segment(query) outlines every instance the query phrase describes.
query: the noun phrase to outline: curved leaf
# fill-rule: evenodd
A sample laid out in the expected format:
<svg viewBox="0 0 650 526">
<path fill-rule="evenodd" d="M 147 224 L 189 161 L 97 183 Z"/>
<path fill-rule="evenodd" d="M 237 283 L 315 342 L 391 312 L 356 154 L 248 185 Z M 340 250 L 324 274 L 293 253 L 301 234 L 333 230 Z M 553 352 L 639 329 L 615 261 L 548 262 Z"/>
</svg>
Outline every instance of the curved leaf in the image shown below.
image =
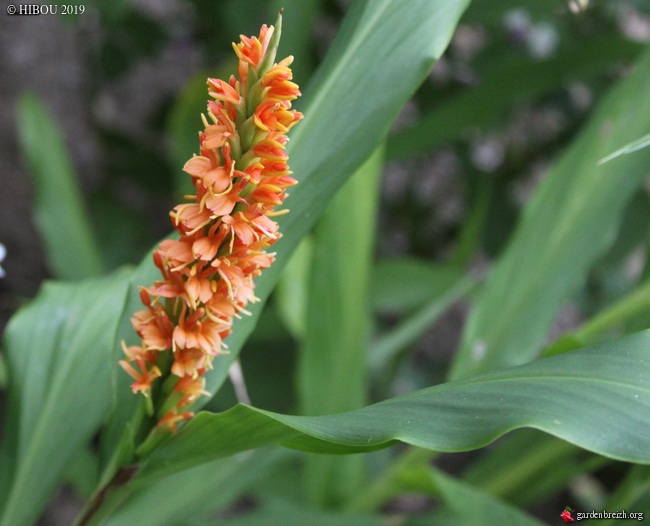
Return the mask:
<svg viewBox="0 0 650 526">
<path fill-rule="evenodd" d="M 258 450 L 251 454 L 245 454 L 217 460 L 176 474 L 134 493 L 114 514 L 105 521 L 104 526 L 136 525 L 141 526 L 157 526 L 163 524 L 179 524 L 184 523 L 197 524 L 201 518 L 217 510 L 225 508 L 244 492 L 254 482 L 266 476 L 293 453 L 285 449 L 268 448 Z M 168 498 L 173 494 L 173 499 Z"/>
<path fill-rule="evenodd" d="M 5 343 L 9 373 L 7 431 L 0 453 L 0 476 L 3 488 L 8 488 L 0 520 L 0 524 L 29 524 L 37 518 L 78 449 L 90 439 L 105 417 L 110 404 L 111 384 L 111 360 L 116 329 L 124 303 L 129 273 L 123 271 L 105 278 L 89 280 L 73 284 L 47 283 L 36 300 L 15 315 L 7 329 Z"/>
<path fill-rule="evenodd" d="M 543 526 L 541 522 L 512 505 L 502 501 L 496 497 L 464 482 L 456 479 L 439 470 L 432 468 L 427 471 L 433 484 L 447 505 L 457 518 L 459 524 L 485 525 L 514 523 L 520 526 Z M 473 504 L 467 507 L 468 502 Z"/>
<path fill-rule="evenodd" d="M 650 332 L 646 331 L 616 341 L 457 382 L 440 385 L 347 413 L 315 417 L 301 417 L 278 414 L 242 405 L 220 414 L 201 413 L 176 435 L 158 448 L 144 463 L 134 482 L 145 483 L 165 475 L 225 456 L 274 442 L 296 449 L 325 453 L 355 453 L 371 451 L 402 442 L 447 453 L 481 448 L 511 430 L 524 427 L 536 428 L 586 449 L 616 459 L 650 465 Z"/>
</svg>

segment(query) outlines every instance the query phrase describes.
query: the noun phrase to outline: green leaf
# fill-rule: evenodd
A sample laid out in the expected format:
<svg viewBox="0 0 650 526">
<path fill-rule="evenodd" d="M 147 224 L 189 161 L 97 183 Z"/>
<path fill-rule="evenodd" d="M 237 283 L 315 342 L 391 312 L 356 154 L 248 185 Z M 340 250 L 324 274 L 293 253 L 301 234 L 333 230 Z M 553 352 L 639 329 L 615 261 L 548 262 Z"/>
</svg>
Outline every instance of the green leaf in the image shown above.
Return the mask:
<svg viewBox="0 0 650 526">
<path fill-rule="evenodd" d="M 35 521 L 73 458 L 104 420 L 110 403 L 111 385 L 111 364 L 115 333 L 125 298 L 128 273 L 123 271 L 105 278 L 89 280 L 73 284 L 47 283 L 36 300 L 15 315 L 8 326 L 5 339 L 9 376 L 6 433 L 0 454 L 2 488 L 8 488 L 0 520 L 1 524 L 28 524 Z"/>
<path fill-rule="evenodd" d="M 146 526 L 157 526 L 163 524 L 174 524 L 189 521 L 194 524 L 203 517 L 229 504 L 255 481 L 267 475 L 288 454 L 286 450 L 272 450 L 265 448 L 256 452 L 213 461 L 167 477 L 133 494 L 118 511 L 105 522 L 105 526 L 131 525 Z"/>
<path fill-rule="evenodd" d="M 274 299 L 280 316 L 284 324 L 295 338 L 301 338 L 305 332 L 308 295 L 309 272 L 310 272 L 313 254 L 313 240 L 308 236 L 300 243 L 287 263 L 274 292 Z"/>
<path fill-rule="evenodd" d="M 179 470 L 270 443 L 280 443 L 288 447 L 322 453 L 359 453 L 387 447 L 400 441 L 428 449 L 447 452 L 466 451 L 483 447 L 509 431 L 524 427 L 536 428 L 598 454 L 623 461 L 650 464 L 650 388 L 647 381 L 650 374 L 650 332 L 645 331 L 619 340 L 460 381 L 440 385 L 346 413 L 315 417 L 301 417 L 277 414 L 242 405 L 220 414 L 200 413 L 176 435 L 156 449 L 146 461 L 133 482 L 143 484 Z"/>
<path fill-rule="evenodd" d="M 466 377 L 498 367 L 526 362 L 537 353 L 558 310 L 574 291 L 584 283 L 588 270 L 613 242 L 626 204 L 646 177 L 650 151 L 646 150 L 636 155 L 620 157 L 604 166 L 597 166 L 597 161 L 616 144 L 627 142 L 650 126 L 650 53 L 645 53 L 632 74 L 612 90 L 602 102 L 586 127 L 540 185 L 529 203 L 507 249 L 490 273 L 466 326 L 460 352 L 452 370 L 452 378 Z"/>
<path fill-rule="evenodd" d="M 306 525 L 313 526 L 389 526 L 395 523 L 383 517 L 359 514 L 337 513 L 329 511 L 315 509 L 279 501 L 273 501 L 266 504 L 260 509 L 242 516 L 218 522 L 222 526 L 257 526 L 261 525 L 268 526 Z M 215 522 L 204 524 L 208 526 Z"/>
<path fill-rule="evenodd" d="M 614 159 L 622 155 L 632 153 L 637 151 L 643 148 L 650 146 L 650 134 L 647 134 L 625 145 L 611 154 L 605 157 L 598 162 L 599 166 Z"/>
<path fill-rule="evenodd" d="M 463 275 L 462 270 L 455 266 L 434 264 L 427 261 L 403 257 L 380 260 L 375 266 L 372 277 L 372 301 L 375 308 L 381 311 L 387 311 L 398 312 L 422 306 L 433 298 L 438 297 L 448 292 Z"/>
<path fill-rule="evenodd" d="M 83 199 L 69 155 L 61 133 L 41 100 L 35 94 L 25 94 L 19 100 L 17 117 L 20 145 L 34 183 L 35 195 L 34 213 L 35 221 L 42 238 L 50 270 L 55 277 L 64 279 L 77 280 L 101 274 L 103 267 L 97 243 L 94 237 L 91 221 L 83 203 Z"/>
<path fill-rule="evenodd" d="M 332 201 L 316 228 L 314 236 L 314 252 L 307 308 L 307 324 L 298 371 L 301 412 L 308 415 L 335 413 L 364 406 L 367 399 L 367 356 L 370 332 L 369 277 L 371 271 L 380 176 L 383 166 L 383 148 L 380 147 L 346 183 Z M 312 502 L 322 507 L 338 505 L 343 502 L 363 484 L 364 475 L 362 458 L 311 457 L 307 458 L 306 469 L 307 494 Z"/>
<path fill-rule="evenodd" d="M 483 525 L 508 524 L 516 524 L 522 526 L 542 526 L 541 522 L 515 507 L 500 500 L 496 497 L 448 475 L 439 470 L 431 468 L 429 473 L 434 485 L 445 502 L 453 511 L 457 518 L 459 524 Z"/>
</svg>

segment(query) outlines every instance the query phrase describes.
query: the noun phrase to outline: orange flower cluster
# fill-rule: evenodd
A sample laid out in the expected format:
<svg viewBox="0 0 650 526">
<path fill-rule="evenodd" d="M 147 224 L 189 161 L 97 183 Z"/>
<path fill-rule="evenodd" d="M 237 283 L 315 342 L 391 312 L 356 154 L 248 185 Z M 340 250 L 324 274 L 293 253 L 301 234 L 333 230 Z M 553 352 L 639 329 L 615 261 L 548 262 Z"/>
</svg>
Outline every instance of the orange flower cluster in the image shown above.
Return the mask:
<svg viewBox="0 0 650 526">
<path fill-rule="evenodd" d="M 241 36 L 241 43 L 232 45 L 239 59 L 238 79 L 232 75 L 228 83 L 217 79 L 207 79 L 208 91 L 213 100 L 208 101 L 207 116 L 202 116 L 205 129 L 200 134 L 200 154 L 187 161 L 184 169 L 192 178 L 197 193 L 186 197 L 189 202 L 176 206 L 170 215 L 180 237 L 163 241 L 154 254 L 154 261 L 164 278 L 150 287 L 141 289 L 141 299 L 146 308 L 133 314 L 132 323 L 141 340 L 140 346 L 123 346 L 127 359 L 119 363 L 135 380 L 131 390 L 150 396 L 154 379 L 162 376 L 170 378 L 161 385 L 161 404 L 157 406 L 158 425 L 175 430 L 177 423 L 193 416 L 186 408 L 205 391 L 204 373 L 211 368 L 213 359 L 224 352 L 224 340 L 230 333 L 233 318 L 246 311 L 246 303 L 256 301 L 253 279 L 273 263 L 274 255 L 263 251 L 279 239 L 278 225 L 270 218 L 285 211 L 273 211 L 286 197 L 286 189 L 296 184 L 287 165 L 286 134 L 303 116 L 291 108 L 291 101 L 301 95 L 298 86 L 291 81 L 291 56 L 273 65 L 279 40 L 281 21 L 279 17 L 276 29 L 263 25 L 258 38 Z"/>
</svg>

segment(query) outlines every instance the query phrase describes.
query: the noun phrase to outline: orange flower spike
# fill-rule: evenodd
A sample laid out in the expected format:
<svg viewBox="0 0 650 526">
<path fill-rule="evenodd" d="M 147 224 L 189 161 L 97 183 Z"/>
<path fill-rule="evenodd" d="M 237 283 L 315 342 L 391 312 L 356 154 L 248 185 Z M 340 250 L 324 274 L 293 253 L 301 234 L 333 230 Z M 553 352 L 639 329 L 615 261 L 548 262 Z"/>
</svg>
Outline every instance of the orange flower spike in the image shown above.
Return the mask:
<svg viewBox="0 0 650 526">
<path fill-rule="evenodd" d="M 133 379 L 132 390 L 149 397 L 148 412 L 159 419 L 141 451 L 147 451 L 160 437 L 156 430 L 173 431 L 194 414 L 187 409 L 200 395 L 206 395 L 204 373 L 213 367 L 212 362 L 228 348 L 223 341 L 231 332 L 233 319 L 247 313 L 246 304 L 258 301 L 254 294 L 254 278 L 273 263 L 275 255 L 264 251 L 280 238 L 277 224 L 270 217 L 285 212 L 273 210 L 286 198 L 286 189 L 296 183 L 287 165 L 286 134 L 303 116 L 291 108 L 291 101 L 300 95 L 298 87 L 292 80 L 290 56 L 274 65 L 281 32 L 281 15 L 275 27 L 262 26 L 258 37 L 241 37 L 241 42 L 232 45 L 239 60 L 238 78 L 232 77 L 227 81 L 212 78 L 207 81 L 209 99 L 206 114 L 202 115 L 203 131 L 199 133 L 199 152 L 182 168 L 190 175 L 196 191 L 173 209 L 170 216 L 180 238 L 163 240 L 152 258 L 162 278 L 140 292 L 143 309 L 133 315 L 132 324 L 141 340 L 141 346 L 123 347 L 126 359 L 119 363 Z M 162 376 L 166 378 L 152 394 L 152 383 Z"/>
</svg>

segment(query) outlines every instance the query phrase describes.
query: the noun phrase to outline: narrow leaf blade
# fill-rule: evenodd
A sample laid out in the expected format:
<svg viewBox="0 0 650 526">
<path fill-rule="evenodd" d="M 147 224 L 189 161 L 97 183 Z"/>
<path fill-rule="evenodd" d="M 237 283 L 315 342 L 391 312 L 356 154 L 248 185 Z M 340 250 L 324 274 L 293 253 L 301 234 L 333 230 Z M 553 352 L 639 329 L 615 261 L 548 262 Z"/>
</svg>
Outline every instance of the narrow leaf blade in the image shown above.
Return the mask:
<svg viewBox="0 0 650 526">
<path fill-rule="evenodd" d="M 36 197 L 34 206 L 36 223 L 42 237 L 51 272 L 58 278 L 76 280 L 101 274 L 103 267 L 99 250 L 92 228 L 90 218 L 84 206 L 76 175 L 61 133 L 43 103 L 36 95 L 26 94 L 20 99 L 18 107 L 18 127 L 20 143 L 33 181 Z"/>
<path fill-rule="evenodd" d="M 560 307 L 585 280 L 588 270 L 613 242 L 626 205 L 645 178 L 650 157 L 650 150 L 643 150 L 634 155 L 620 157 L 604 166 L 597 166 L 598 159 L 618 145 L 638 136 L 650 126 L 650 53 L 645 53 L 633 74 L 616 86 L 602 102 L 583 132 L 557 163 L 531 199 L 507 249 L 488 276 L 482 293 L 474 307 L 466 327 L 460 351 L 452 371 L 452 378 L 467 377 L 496 368 L 525 362 L 534 357 L 543 344 L 548 329 Z"/>
</svg>

